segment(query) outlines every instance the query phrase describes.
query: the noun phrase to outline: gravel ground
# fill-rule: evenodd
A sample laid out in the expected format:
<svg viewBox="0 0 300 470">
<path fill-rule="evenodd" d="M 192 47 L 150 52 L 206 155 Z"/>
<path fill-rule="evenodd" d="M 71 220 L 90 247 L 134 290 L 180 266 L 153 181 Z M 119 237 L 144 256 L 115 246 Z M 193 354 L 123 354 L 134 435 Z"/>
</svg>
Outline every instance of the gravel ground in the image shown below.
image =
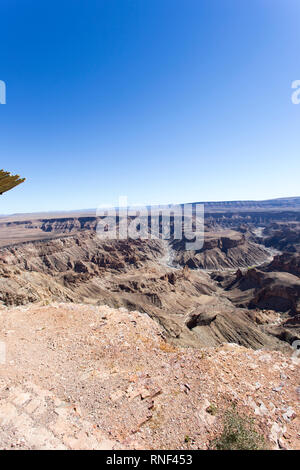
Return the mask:
<svg viewBox="0 0 300 470">
<path fill-rule="evenodd" d="M 269 448 L 300 449 L 300 413 L 299 358 L 273 351 L 255 351 L 233 344 L 224 344 L 216 348 L 195 349 L 174 347 L 166 342 L 160 325 L 145 314 L 125 310 L 76 304 L 57 303 L 45 306 L 33 305 L 26 307 L 6 308 L 0 309 L 0 340 L 7 350 L 0 367 L 0 449 L 208 449 L 211 440 L 222 432 L 224 413 L 234 403 L 239 411 L 255 418 L 256 429 L 264 435 Z M 216 413 L 209 413 L 212 404 Z"/>
</svg>

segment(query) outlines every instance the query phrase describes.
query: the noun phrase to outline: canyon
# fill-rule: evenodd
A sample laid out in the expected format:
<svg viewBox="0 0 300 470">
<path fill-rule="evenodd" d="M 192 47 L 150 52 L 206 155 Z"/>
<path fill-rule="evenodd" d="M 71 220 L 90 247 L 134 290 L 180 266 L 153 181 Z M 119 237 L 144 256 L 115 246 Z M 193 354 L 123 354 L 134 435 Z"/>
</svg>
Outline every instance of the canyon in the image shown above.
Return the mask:
<svg viewBox="0 0 300 470">
<path fill-rule="evenodd" d="M 7 343 L 9 362 L 1 366 L 3 389 L 0 398 L 0 421 L 6 430 L 0 432 L 0 446 L 9 447 L 14 430 L 13 417 L 25 414 L 29 433 L 24 437 L 18 427 L 15 445 L 21 448 L 59 447 L 66 448 L 98 448 L 106 445 L 110 448 L 158 448 L 162 443 L 162 432 L 168 428 L 169 436 L 164 448 L 185 448 L 184 439 L 173 426 L 168 401 L 175 393 L 162 378 L 160 367 L 165 368 L 166 379 L 175 384 L 179 379 L 173 378 L 172 365 L 182 361 L 187 388 L 179 381 L 178 412 L 174 418 L 182 426 L 184 413 L 189 413 L 185 397 L 189 396 L 200 417 L 184 432 L 194 435 L 191 446 L 199 449 L 201 445 L 196 429 L 196 421 L 205 435 L 205 449 L 220 428 L 221 412 L 233 399 L 239 401 L 243 410 L 260 416 L 259 427 L 272 448 L 296 448 L 299 429 L 297 378 L 299 374 L 296 346 L 300 339 L 300 197 L 258 202 L 205 203 L 204 246 L 199 250 L 185 251 L 185 240 L 141 239 L 116 240 L 99 238 L 96 229 L 99 218 L 93 210 L 68 213 L 24 214 L 0 217 L 0 303 L 1 341 Z M 46 397 L 50 386 L 48 368 L 57 377 L 54 382 L 56 401 L 66 402 L 65 396 L 72 396 L 71 403 L 77 403 L 63 418 L 68 433 L 56 433 L 55 407 L 45 411 L 53 427 L 43 424 L 44 440 L 29 440 L 30 429 L 41 426 L 38 416 L 29 415 L 24 407 L 30 407 L 31 400 Z M 274 417 L 270 411 L 261 412 L 260 403 L 270 399 L 267 378 L 271 369 L 264 357 L 277 361 L 281 375 L 289 377 L 283 390 L 287 393 L 283 407 L 294 409 L 293 418 L 280 427 L 280 404 L 276 402 Z M 76 375 L 80 368 L 95 371 L 98 387 L 106 390 L 98 412 L 96 408 L 95 383 L 80 397 Z M 115 428 L 103 416 L 102 431 L 89 440 L 86 435 L 103 412 L 104 402 L 110 411 L 116 405 Z M 221 380 L 223 389 L 217 393 L 216 378 L 224 373 L 224 369 L 217 371 L 217 362 L 227 355 L 230 365 L 230 392 L 226 391 L 226 381 Z M 264 368 L 265 380 L 259 392 L 240 365 L 249 361 L 257 371 Z M 201 401 L 197 402 L 198 387 L 196 379 L 198 367 L 208 374 L 206 378 L 211 398 L 201 390 Z M 237 371 L 249 381 L 248 400 L 234 378 Z M 132 387 L 140 391 L 130 403 L 130 377 L 125 388 L 124 375 L 136 375 Z M 220 416 L 214 419 L 205 411 L 212 401 L 218 405 Z M 118 428 L 117 421 L 121 417 L 129 423 L 126 432 Z M 129 410 L 131 406 L 141 406 L 139 419 Z M 80 363 L 83 356 L 93 358 L 93 365 Z M 85 409 L 86 419 L 76 415 L 76 408 Z M 72 383 L 57 379 L 72 374 Z M 119 361 L 132 361 L 126 371 Z M 5 419 L 5 409 L 11 410 L 11 419 Z M 271 388 L 273 404 L 279 397 Z M 138 343 L 135 336 L 137 327 L 140 331 Z M 197 363 L 196 357 L 210 357 Z M 57 359 L 65 366 L 64 372 L 57 363 Z M 215 377 L 206 372 L 213 367 Z M 75 433 L 76 420 L 82 422 Z M 152 412 L 155 401 L 157 417 Z M 32 350 L 38 355 L 31 359 Z M 151 365 L 157 363 L 157 372 Z M 29 398 L 22 403 L 21 396 Z M 110 368 L 119 370 L 115 375 Z M 264 381 L 257 376 L 256 382 Z"/>
</svg>

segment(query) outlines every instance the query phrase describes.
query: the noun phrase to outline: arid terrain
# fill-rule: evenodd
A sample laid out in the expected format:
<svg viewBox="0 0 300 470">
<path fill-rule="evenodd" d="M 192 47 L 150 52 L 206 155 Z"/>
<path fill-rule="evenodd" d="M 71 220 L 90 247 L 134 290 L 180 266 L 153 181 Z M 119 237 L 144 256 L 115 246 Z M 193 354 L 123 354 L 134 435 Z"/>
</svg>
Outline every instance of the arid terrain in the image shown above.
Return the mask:
<svg viewBox="0 0 300 470">
<path fill-rule="evenodd" d="M 299 360 L 296 349 L 300 342 L 300 198 L 256 202 L 205 203 L 204 246 L 199 250 L 186 252 L 184 240 L 103 240 L 95 233 L 98 219 L 93 211 L 80 211 L 72 213 L 26 214 L 0 218 L 0 342 L 5 345 L 6 357 L 0 367 L 0 447 L 33 449 L 50 448 L 155 449 L 207 449 L 221 432 L 225 413 L 234 405 L 240 412 L 254 418 L 257 431 L 264 436 L 267 448 L 300 449 L 300 407 Z"/>
</svg>

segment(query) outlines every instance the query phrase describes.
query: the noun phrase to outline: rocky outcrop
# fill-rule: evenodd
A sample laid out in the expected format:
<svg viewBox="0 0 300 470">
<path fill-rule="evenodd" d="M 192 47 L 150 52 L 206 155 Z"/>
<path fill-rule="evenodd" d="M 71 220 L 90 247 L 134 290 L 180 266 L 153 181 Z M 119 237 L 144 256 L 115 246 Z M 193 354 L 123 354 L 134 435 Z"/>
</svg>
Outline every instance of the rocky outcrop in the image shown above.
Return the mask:
<svg viewBox="0 0 300 470">
<path fill-rule="evenodd" d="M 0 253 L 0 268 L 3 272 L 8 269 L 18 269 L 33 272 L 55 275 L 69 271 L 82 272 L 87 272 L 89 267 L 90 271 L 99 274 L 102 268 L 119 271 L 129 269 L 133 267 L 137 268 L 142 266 L 146 262 L 156 262 L 162 255 L 162 247 L 158 241 L 127 240 L 126 241 L 108 240 L 104 242 L 98 238 L 96 233 L 87 231 L 80 234 L 48 241 L 38 241 L 31 243 L 23 244 L 2 249 Z"/>
<path fill-rule="evenodd" d="M 175 252 L 174 258 L 173 262 L 183 266 L 186 265 L 192 269 L 201 269 L 214 270 L 231 269 L 262 264 L 269 256 L 269 252 L 262 246 L 247 239 L 243 233 L 237 232 L 232 230 L 226 231 L 218 231 L 205 233 L 204 244 L 203 248 L 198 251 L 185 251 L 185 240 L 175 241 L 171 244 Z"/>
<path fill-rule="evenodd" d="M 272 224 L 266 227 L 265 232 L 265 237 L 264 242 L 267 247 L 274 247 L 280 251 L 293 253 L 300 252 L 300 222 L 282 222 Z"/>
<path fill-rule="evenodd" d="M 249 269 L 243 273 L 239 270 L 233 275 L 225 277 L 222 283 L 228 293 L 228 297 L 233 301 L 235 305 L 251 308 L 270 309 L 280 312 L 288 312 L 291 314 L 297 314 L 300 310 L 300 282 L 299 278 L 289 273 L 279 272 L 266 272 L 256 269 Z"/>
<path fill-rule="evenodd" d="M 288 253 L 286 252 L 281 255 L 275 256 L 272 262 L 267 266 L 266 270 L 271 272 L 274 271 L 287 272 L 299 277 L 300 277 L 300 253 Z"/>
<path fill-rule="evenodd" d="M 260 320 L 247 309 L 235 308 L 230 302 L 226 303 L 225 300 L 214 299 L 202 306 L 201 305 L 187 315 L 186 322 L 187 327 L 192 330 L 199 339 L 199 344 L 206 346 L 216 346 L 221 343 L 234 343 L 254 349 L 268 348 L 273 349 L 280 349 L 284 350 L 285 345 L 278 341 L 276 345 L 276 340 L 261 328 L 260 324 L 267 324 L 273 321 L 272 315 L 268 316 Z M 287 341 L 286 346 L 286 351 L 290 350 L 288 344 L 292 344 Z M 285 339 L 279 338 L 283 341 Z"/>
</svg>

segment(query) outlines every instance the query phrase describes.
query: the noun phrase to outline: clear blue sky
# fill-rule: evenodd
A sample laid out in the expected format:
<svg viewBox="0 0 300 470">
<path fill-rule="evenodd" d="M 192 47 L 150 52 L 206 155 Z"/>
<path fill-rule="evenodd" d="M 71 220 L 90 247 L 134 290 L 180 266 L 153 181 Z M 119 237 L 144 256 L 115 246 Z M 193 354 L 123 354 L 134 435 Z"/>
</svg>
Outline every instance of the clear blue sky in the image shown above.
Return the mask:
<svg viewBox="0 0 300 470">
<path fill-rule="evenodd" d="M 89 208 L 104 204 L 116 204 L 119 195 L 127 195 L 129 203 L 158 203 L 212 200 L 254 199 L 300 195 L 300 107 L 291 103 L 291 82 L 300 78 L 300 4 L 298 0 L 63 0 L 56 1 L 0 0 L 0 79 L 7 83 L 7 105 L 0 105 L 0 167 L 28 178 L 24 184 L 0 197 L 0 213 Z"/>
</svg>

